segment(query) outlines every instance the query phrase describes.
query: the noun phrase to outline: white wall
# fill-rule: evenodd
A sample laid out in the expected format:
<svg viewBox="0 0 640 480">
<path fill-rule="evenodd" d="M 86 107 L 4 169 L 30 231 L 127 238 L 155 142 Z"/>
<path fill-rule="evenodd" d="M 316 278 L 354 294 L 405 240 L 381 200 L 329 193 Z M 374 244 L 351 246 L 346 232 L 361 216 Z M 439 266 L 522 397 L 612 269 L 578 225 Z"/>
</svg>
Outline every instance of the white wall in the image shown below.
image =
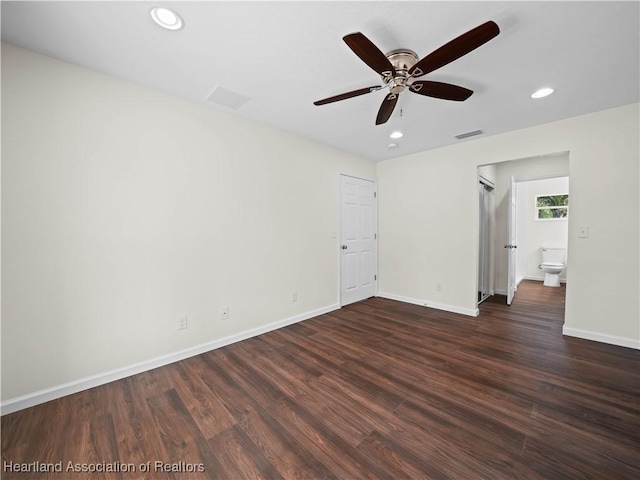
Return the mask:
<svg viewBox="0 0 640 480">
<path fill-rule="evenodd" d="M 640 212 L 639 185 L 640 181 L 639 122 L 638 103 L 508 133 L 474 140 L 379 163 L 377 167 L 379 187 L 379 219 L 380 239 L 379 290 L 384 294 L 472 312 L 476 310 L 477 246 L 478 241 L 477 166 L 569 151 L 570 166 L 571 213 L 568 224 L 571 274 L 567 285 L 565 334 L 640 348 L 640 325 L 639 236 Z M 590 226 L 590 239 L 578 238 L 579 226 Z M 442 292 L 435 289 L 438 281 L 443 283 Z"/>
<path fill-rule="evenodd" d="M 519 212 L 517 221 L 518 247 L 516 254 L 519 263 L 524 265 L 523 278 L 544 281 L 544 272 L 538 267 L 542 261 L 541 254 L 541 247 L 560 248 L 568 249 L 568 218 L 552 220 L 537 220 L 535 206 L 536 196 L 541 195 L 569 194 L 569 177 L 560 177 L 558 178 L 544 179 L 517 183 L 518 191 L 517 203 Z M 568 266 L 560 275 L 561 281 L 566 281 Z"/>
<path fill-rule="evenodd" d="M 180 99 L 8 45 L 2 45 L 2 400 L 6 401 L 185 350 L 338 306 L 338 244 L 329 234 L 339 230 L 339 173 L 375 177 L 375 166 L 368 161 Z M 176 316 L 188 314 L 188 330 L 176 330 Z M 225 305 L 230 307 L 230 320 L 219 321 L 219 308 Z M 291 291 L 298 291 L 298 303 L 291 303 Z"/>
</svg>

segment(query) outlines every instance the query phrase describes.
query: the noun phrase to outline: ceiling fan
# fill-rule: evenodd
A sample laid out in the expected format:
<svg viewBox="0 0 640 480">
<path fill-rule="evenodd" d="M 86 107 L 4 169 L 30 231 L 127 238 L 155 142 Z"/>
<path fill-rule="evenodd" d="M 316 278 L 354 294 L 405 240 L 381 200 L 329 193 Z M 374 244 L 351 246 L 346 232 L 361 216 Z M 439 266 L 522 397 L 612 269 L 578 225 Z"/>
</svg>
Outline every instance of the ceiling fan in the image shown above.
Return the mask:
<svg viewBox="0 0 640 480">
<path fill-rule="evenodd" d="M 380 107 L 376 120 L 376 125 L 384 124 L 390 117 L 402 92 L 406 90 L 422 95 L 448 100 L 463 101 L 470 97 L 473 91 L 460 86 L 439 82 L 415 79 L 433 71 L 469 53 L 498 35 L 500 31 L 498 25 L 491 20 L 456 38 L 419 60 L 416 53 L 407 49 L 396 49 L 384 55 L 364 34 L 358 32 L 346 35 L 343 39 L 347 45 L 360 59 L 381 76 L 383 85 L 377 85 L 343 93 L 314 102 L 315 105 L 323 105 L 370 93 L 388 87 L 389 91 Z"/>
</svg>

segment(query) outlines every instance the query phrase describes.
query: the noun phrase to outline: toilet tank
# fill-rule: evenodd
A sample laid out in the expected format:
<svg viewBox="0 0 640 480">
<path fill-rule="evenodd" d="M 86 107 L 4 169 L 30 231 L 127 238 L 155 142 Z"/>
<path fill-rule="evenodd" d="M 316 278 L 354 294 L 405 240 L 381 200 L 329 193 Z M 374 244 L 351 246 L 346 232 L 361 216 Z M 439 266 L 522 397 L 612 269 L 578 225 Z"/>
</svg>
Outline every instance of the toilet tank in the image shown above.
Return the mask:
<svg viewBox="0 0 640 480">
<path fill-rule="evenodd" d="M 542 262 L 545 263 L 549 262 L 560 263 L 564 264 L 565 262 L 566 248 L 554 248 L 542 247 Z"/>
</svg>

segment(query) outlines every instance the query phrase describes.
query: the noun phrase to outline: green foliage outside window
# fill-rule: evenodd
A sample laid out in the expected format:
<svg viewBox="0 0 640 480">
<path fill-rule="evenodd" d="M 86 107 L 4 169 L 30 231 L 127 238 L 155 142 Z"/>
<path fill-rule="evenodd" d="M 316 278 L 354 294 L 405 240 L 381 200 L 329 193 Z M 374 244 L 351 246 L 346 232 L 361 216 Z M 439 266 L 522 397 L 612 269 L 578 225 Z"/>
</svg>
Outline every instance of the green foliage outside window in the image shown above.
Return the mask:
<svg viewBox="0 0 640 480">
<path fill-rule="evenodd" d="M 537 219 L 564 219 L 568 217 L 568 194 L 564 194 L 560 195 L 542 195 L 536 197 Z"/>
</svg>

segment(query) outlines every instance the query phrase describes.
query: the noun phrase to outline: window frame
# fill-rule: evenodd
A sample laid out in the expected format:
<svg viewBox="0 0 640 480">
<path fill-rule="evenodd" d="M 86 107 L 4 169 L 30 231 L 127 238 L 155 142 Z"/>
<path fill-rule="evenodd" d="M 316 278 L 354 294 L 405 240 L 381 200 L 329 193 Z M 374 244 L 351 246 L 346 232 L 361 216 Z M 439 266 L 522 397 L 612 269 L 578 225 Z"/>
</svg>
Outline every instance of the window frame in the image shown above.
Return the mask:
<svg viewBox="0 0 640 480">
<path fill-rule="evenodd" d="M 569 214 L 569 192 L 564 193 L 544 194 L 536 195 L 534 205 L 535 211 L 534 215 L 535 221 L 567 221 Z M 543 197 L 566 196 L 567 196 L 567 205 L 559 206 L 538 206 L 538 198 Z M 539 214 L 541 210 L 558 210 L 561 209 L 566 209 L 566 216 L 562 217 L 556 217 L 540 218 Z"/>
</svg>

